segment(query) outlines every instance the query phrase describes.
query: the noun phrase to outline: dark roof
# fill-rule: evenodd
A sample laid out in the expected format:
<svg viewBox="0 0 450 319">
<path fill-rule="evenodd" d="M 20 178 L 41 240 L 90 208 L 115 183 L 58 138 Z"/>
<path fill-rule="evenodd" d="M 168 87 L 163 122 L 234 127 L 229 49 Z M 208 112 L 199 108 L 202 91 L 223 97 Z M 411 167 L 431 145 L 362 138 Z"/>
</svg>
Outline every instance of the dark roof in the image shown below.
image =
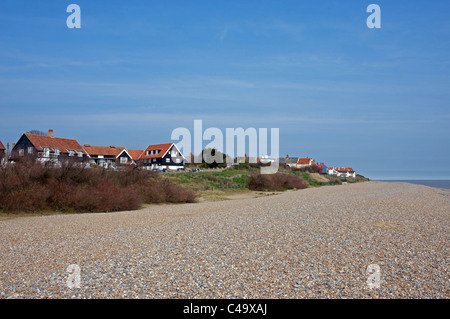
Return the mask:
<svg viewBox="0 0 450 319">
<path fill-rule="evenodd" d="M 297 157 L 291 157 L 287 158 L 283 157 L 284 158 L 280 158 L 279 161 L 282 164 L 288 164 L 289 162 L 289 164 L 293 163 L 291 164 L 297 163 L 298 159 Z"/>
<path fill-rule="evenodd" d="M 0 140 L 0 150 L 6 150 L 4 146 Z"/>
</svg>

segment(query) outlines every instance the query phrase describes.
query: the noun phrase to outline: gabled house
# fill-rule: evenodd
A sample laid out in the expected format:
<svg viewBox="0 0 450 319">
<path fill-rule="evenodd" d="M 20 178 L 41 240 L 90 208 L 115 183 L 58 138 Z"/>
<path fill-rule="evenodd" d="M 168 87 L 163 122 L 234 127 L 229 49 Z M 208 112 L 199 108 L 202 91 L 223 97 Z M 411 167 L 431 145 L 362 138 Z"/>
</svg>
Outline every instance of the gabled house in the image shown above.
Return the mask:
<svg viewBox="0 0 450 319">
<path fill-rule="evenodd" d="M 144 153 L 144 150 L 127 150 L 127 152 L 131 158 L 128 164 L 137 164 L 138 162 L 138 161 Z"/>
<path fill-rule="evenodd" d="M 88 144 L 84 144 L 83 149 L 87 155 L 90 163 L 98 165 L 104 168 L 116 168 L 120 164 L 124 165 L 132 160 L 125 147 L 107 146 L 92 146 Z"/>
<path fill-rule="evenodd" d="M 179 150 L 174 143 L 166 143 L 168 144 L 149 145 L 139 159 L 143 167 L 143 168 L 151 170 L 177 170 L 183 168 L 185 163 L 185 158 Z"/>
<path fill-rule="evenodd" d="M 2 165 L 7 161 L 7 157 L 6 150 L 4 146 L 0 140 L 0 165 Z"/>
<path fill-rule="evenodd" d="M 35 157 L 42 162 L 52 161 L 56 163 L 62 160 L 72 159 L 78 161 L 84 161 L 87 155 L 83 150 L 82 146 L 74 139 L 70 139 L 54 137 L 53 130 L 49 130 L 47 135 L 41 135 L 26 133 L 23 134 L 19 140 L 14 146 L 11 153 L 11 158 L 18 158 L 26 156 L 30 156 Z"/>
<path fill-rule="evenodd" d="M 328 174 L 328 168 L 324 163 L 320 163 L 318 166 L 320 170 L 320 173 L 323 174 Z"/>
<path fill-rule="evenodd" d="M 348 167 L 339 168 L 335 167 L 332 167 L 328 168 L 328 173 L 329 175 L 333 175 L 339 177 L 344 177 L 346 178 L 350 177 L 354 178 L 356 177 L 356 173 L 352 168 Z"/>
<path fill-rule="evenodd" d="M 296 164 L 298 160 L 298 157 L 290 157 L 289 155 L 285 155 L 287 156 L 283 158 L 279 158 L 279 163 L 282 164 L 287 164 L 285 165 L 290 166 Z"/>
<path fill-rule="evenodd" d="M 317 166 L 317 165 L 313 159 L 309 158 L 298 158 L 296 163 L 287 163 L 287 165 L 293 168 L 301 168 L 308 167 Z"/>
</svg>

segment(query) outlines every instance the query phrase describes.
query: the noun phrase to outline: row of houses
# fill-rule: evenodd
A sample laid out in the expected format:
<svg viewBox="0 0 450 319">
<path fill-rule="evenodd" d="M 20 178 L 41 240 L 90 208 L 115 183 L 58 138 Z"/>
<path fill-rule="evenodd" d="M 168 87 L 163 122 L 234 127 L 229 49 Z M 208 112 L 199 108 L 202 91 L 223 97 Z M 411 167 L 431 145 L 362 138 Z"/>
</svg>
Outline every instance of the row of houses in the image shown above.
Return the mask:
<svg viewBox="0 0 450 319">
<path fill-rule="evenodd" d="M 354 178 L 356 177 L 356 172 L 350 167 L 328 167 L 323 163 L 317 163 L 314 159 L 306 157 L 306 158 L 293 157 L 289 157 L 289 154 L 284 158 L 280 158 L 280 164 L 285 164 L 290 167 L 298 169 L 305 168 L 313 168 L 322 174 L 326 174 L 333 175 L 338 177 L 347 178 L 351 177 Z"/>
<path fill-rule="evenodd" d="M 10 156 L 0 140 L 0 157 L 4 164 L 8 159 L 12 160 L 26 156 L 31 156 L 35 157 L 42 162 L 49 162 L 60 163 L 65 160 L 71 159 L 83 163 L 88 163 L 97 165 L 106 168 L 115 168 L 119 165 L 131 165 L 140 163 L 143 168 L 151 170 L 160 170 L 169 169 L 176 170 L 184 167 L 185 159 L 174 143 L 170 143 L 154 145 L 149 145 L 145 150 L 132 150 L 125 147 L 107 146 L 93 146 L 89 144 L 80 145 L 75 139 L 71 139 L 55 137 L 53 130 L 49 130 L 47 135 L 24 133 L 16 143 L 12 145 Z"/>
<path fill-rule="evenodd" d="M 127 149 L 126 147 L 108 146 L 93 146 L 89 144 L 80 145 L 75 139 L 71 139 L 55 137 L 53 130 L 49 130 L 47 135 L 26 133 L 21 136 L 17 143 L 13 144 L 11 152 L 9 157 L 9 152 L 0 140 L 0 164 L 4 164 L 6 161 L 26 156 L 33 156 L 42 162 L 49 162 L 59 163 L 64 160 L 70 159 L 82 162 L 97 165 L 109 169 L 113 169 L 120 165 L 135 165 L 139 164 L 142 168 L 150 170 L 178 170 L 184 168 L 186 159 L 174 143 L 170 143 L 150 145 L 144 150 Z M 279 158 L 279 163 L 296 169 L 307 168 L 314 168 L 314 170 L 324 174 L 328 174 L 346 178 L 351 177 L 356 177 L 355 171 L 349 167 L 328 167 L 323 163 L 318 163 L 312 158 L 289 157 L 288 155 L 284 158 Z M 257 159 L 257 162 L 266 164 L 276 160 L 269 158 L 267 155 Z M 237 158 L 237 163 L 241 162 L 245 163 L 248 159 L 246 155 L 242 159 Z"/>
</svg>

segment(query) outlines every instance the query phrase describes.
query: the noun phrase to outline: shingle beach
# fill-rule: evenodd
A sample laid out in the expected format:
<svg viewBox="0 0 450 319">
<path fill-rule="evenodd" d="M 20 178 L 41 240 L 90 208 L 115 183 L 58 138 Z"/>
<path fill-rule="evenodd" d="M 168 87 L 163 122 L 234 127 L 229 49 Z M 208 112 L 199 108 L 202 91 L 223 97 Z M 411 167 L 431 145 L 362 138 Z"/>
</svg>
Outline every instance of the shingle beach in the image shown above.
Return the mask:
<svg viewBox="0 0 450 319">
<path fill-rule="evenodd" d="M 109 213 L 23 217 L 0 220 L 0 298 L 450 298 L 449 257 L 450 191 L 405 183 L 363 182 L 363 183 L 305 189 L 266 197 L 175 205 L 153 205 L 137 211 Z M 75 263 L 80 269 L 79 288 L 69 288 L 68 283 L 71 273 L 67 268 Z M 379 269 L 379 287 L 368 287 L 369 265 L 377 265 Z"/>
</svg>

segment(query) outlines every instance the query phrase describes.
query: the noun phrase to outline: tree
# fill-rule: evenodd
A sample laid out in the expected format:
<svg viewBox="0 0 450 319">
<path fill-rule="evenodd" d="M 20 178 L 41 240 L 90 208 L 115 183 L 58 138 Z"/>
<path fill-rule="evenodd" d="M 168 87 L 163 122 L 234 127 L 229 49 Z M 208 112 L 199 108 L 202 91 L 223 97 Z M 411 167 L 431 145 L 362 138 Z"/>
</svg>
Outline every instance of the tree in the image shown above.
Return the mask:
<svg viewBox="0 0 450 319">
<path fill-rule="evenodd" d="M 37 135 L 41 135 L 45 136 L 48 134 L 44 132 L 39 130 L 33 129 L 35 130 L 31 130 L 26 133 Z"/>
<path fill-rule="evenodd" d="M 201 166 L 207 168 L 227 167 L 226 166 L 226 161 L 227 155 L 219 151 L 214 148 L 207 148 L 202 151 L 202 162 Z"/>
</svg>

